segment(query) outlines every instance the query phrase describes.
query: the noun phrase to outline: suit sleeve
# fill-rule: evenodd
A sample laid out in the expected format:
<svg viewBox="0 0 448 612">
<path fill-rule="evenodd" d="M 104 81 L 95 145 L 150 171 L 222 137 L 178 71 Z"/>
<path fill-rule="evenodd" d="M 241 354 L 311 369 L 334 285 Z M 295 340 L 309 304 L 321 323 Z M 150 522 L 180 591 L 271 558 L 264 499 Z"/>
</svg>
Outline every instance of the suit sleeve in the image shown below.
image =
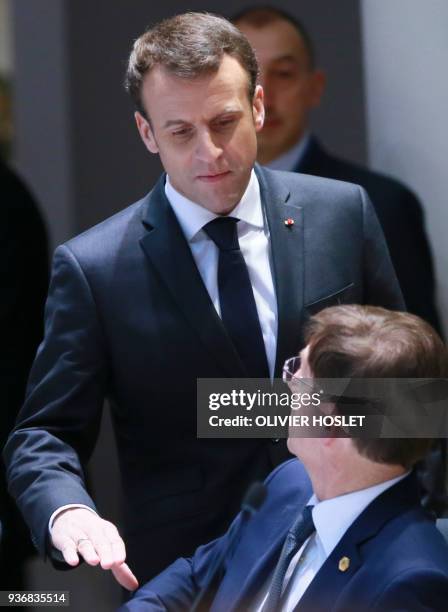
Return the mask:
<svg viewBox="0 0 448 612">
<path fill-rule="evenodd" d="M 394 310 L 404 311 L 406 308 L 394 268 L 392 264 L 385 238 L 375 212 L 367 194 L 364 189 L 359 187 L 362 201 L 364 242 L 363 250 L 364 268 L 364 303 Z"/>
<path fill-rule="evenodd" d="M 246 539 L 246 530 L 249 526 L 248 518 L 240 512 L 236 517 L 225 534 L 221 537 L 197 549 L 194 555 L 190 559 L 182 558 L 177 560 L 165 570 L 138 590 L 130 601 L 125 604 L 120 608 L 119 612 L 146 612 L 150 610 L 154 612 L 187 612 L 191 609 L 197 595 L 208 581 L 208 575 L 211 565 L 223 554 L 223 568 L 221 573 L 213 584 L 201 609 L 209 609 L 220 588 L 223 579 L 228 569 L 240 559 L 240 550 L 250 545 L 250 540 Z M 267 477 L 264 482 L 268 492 L 267 500 L 276 500 L 276 492 L 272 488 L 275 482 L 279 483 L 282 490 L 293 474 L 298 483 L 302 483 L 305 488 L 307 499 L 311 493 L 310 484 L 303 467 L 296 459 L 292 459 L 277 466 Z M 257 534 L 256 520 L 260 515 L 251 518 L 253 528 Z M 267 507 L 265 516 L 271 514 L 272 510 Z M 247 567 L 241 566 L 241 572 L 247 571 Z M 279 507 L 276 501 L 275 508 Z M 261 527 L 266 529 L 266 524 Z"/>
<path fill-rule="evenodd" d="M 96 509 L 84 486 L 83 465 L 91 455 L 98 434 L 106 383 L 106 370 L 104 340 L 90 287 L 78 261 L 67 246 L 61 246 L 55 252 L 52 276 L 45 312 L 45 335 L 32 368 L 28 384 L 26 400 L 4 450 L 4 454 L 10 490 L 31 530 L 32 540 L 42 554 L 46 553 L 48 519 L 58 507 L 72 503 L 80 503 Z"/>
<path fill-rule="evenodd" d="M 196 597 L 207 582 L 208 573 L 211 565 L 223 551 L 225 551 L 235 532 L 239 530 L 241 525 L 241 514 L 238 514 L 225 535 L 197 549 L 193 557 L 187 559 L 181 557 L 160 574 L 146 584 L 136 592 L 132 599 L 121 607 L 119 612 L 142 612 L 150 610 L 154 612 L 188 612 L 192 607 Z M 209 594 L 208 592 L 207 602 L 209 606 L 218 586 L 215 582 Z M 224 564 L 224 572 L 232 557 L 230 552 Z M 236 550 L 234 545 L 232 551 Z"/>
<path fill-rule="evenodd" d="M 390 583 L 377 599 L 371 609 L 378 612 L 407 612 L 411 610 L 414 612 L 445 612 L 448 599 L 448 578 L 444 573 L 427 569 L 429 570 L 412 571 L 410 570 L 403 573 Z"/>
</svg>

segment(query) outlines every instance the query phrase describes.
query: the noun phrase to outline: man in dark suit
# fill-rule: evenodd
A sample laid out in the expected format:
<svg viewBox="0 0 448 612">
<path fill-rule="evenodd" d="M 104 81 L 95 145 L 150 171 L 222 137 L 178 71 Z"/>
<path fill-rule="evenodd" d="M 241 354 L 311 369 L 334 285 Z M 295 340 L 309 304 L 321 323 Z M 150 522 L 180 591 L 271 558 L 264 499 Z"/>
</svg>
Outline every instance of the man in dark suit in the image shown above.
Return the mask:
<svg viewBox="0 0 448 612">
<path fill-rule="evenodd" d="M 88 564 L 111 568 L 118 581 L 128 589 L 136 588 L 136 579 L 124 561 L 125 554 L 140 580 L 154 575 L 180 554 L 189 554 L 202 542 L 223 532 L 235 512 L 248 481 L 264 476 L 288 455 L 284 444 L 269 440 L 197 440 L 196 435 L 196 378 L 271 377 L 279 375 L 284 359 L 302 345 L 301 326 L 307 315 L 331 303 L 364 302 L 402 309 L 404 304 L 377 219 L 363 189 L 349 184 L 254 168 L 257 132 L 263 126 L 263 90 L 256 82 L 258 64 L 246 38 L 226 20 L 212 15 L 186 14 L 164 21 L 142 35 L 133 46 L 126 81 L 138 109 L 134 117 L 147 150 L 159 154 L 166 171 L 152 191 L 140 201 L 57 249 L 48 301 L 46 335 L 31 373 L 27 400 L 6 448 L 10 488 L 29 524 L 38 549 L 74 567 L 82 556 Z M 83 482 L 83 468 L 95 445 L 104 397 L 110 399 L 127 506 L 122 540 L 114 525 L 100 518 Z"/>
<path fill-rule="evenodd" d="M 373 204 L 383 230 L 408 310 L 430 322 L 440 334 L 441 326 L 435 303 L 435 285 L 431 253 L 424 226 L 423 210 L 420 203 L 410 190 L 397 181 L 329 154 L 309 130 L 309 114 L 319 103 L 325 87 L 325 74 L 316 67 L 314 46 L 304 26 L 293 17 L 279 9 L 271 7 L 250 7 L 237 15 L 233 20 L 247 37 L 256 52 L 261 72 L 261 81 L 265 96 L 266 118 L 263 129 L 258 135 L 258 161 L 274 169 L 293 171 L 336 179 L 362 185 L 367 192 Z"/>
<path fill-rule="evenodd" d="M 1 339 L 0 368 L 0 449 L 4 446 L 24 399 L 26 382 L 37 347 L 43 336 L 43 311 L 48 285 L 48 246 L 46 229 L 35 200 L 21 179 L 0 159 L 0 191 L 1 195 L 0 212 L 0 335 Z M 28 531 L 13 501 L 8 494 L 4 467 L 1 461 L 0 470 L 0 520 L 3 524 L 3 537 L 0 547 L 0 590 L 21 590 L 25 588 L 24 576 L 25 562 L 34 553 Z"/>
<path fill-rule="evenodd" d="M 268 477 L 266 502 L 229 547 L 229 542 L 244 520 L 241 512 L 224 536 L 198 549 L 192 559 L 180 559 L 135 594 L 134 598 L 123 607 L 123 611 L 163 610 L 180 612 L 191 608 L 196 596 L 207 582 L 208 570 L 218 555 L 224 554 L 220 583 L 208 592 L 212 612 L 244 610 L 274 612 L 298 610 L 306 612 L 339 612 L 373 610 L 384 612 L 402 610 L 443 612 L 448 596 L 448 548 L 433 519 L 420 505 L 418 483 L 412 468 L 429 448 L 430 440 L 419 438 L 398 439 L 361 437 L 351 438 L 334 428 L 326 431 L 325 437 L 302 437 L 306 434 L 291 427 L 288 448 L 298 457 L 281 465 Z M 292 390 L 305 379 L 401 377 L 444 378 L 448 375 L 448 356 L 446 347 L 432 328 L 414 315 L 391 312 L 381 308 L 342 305 L 328 308 L 311 318 L 299 370 L 285 364 L 285 373 Z M 325 413 L 344 415 L 344 406 L 339 403 L 325 405 Z"/>
</svg>

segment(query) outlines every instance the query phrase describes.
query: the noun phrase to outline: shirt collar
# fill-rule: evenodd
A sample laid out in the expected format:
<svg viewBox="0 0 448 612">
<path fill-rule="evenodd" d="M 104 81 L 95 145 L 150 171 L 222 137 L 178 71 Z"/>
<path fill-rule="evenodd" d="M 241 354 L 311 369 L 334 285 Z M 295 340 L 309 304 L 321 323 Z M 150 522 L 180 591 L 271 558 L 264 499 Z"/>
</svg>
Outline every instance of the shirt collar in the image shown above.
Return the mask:
<svg viewBox="0 0 448 612">
<path fill-rule="evenodd" d="M 301 160 L 308 146 L 310 139 L 310 132 L 306 132 L 302 138 L 290 149 L 285 153 L 281 155 L 267 164 L 264 164 L 271 170 L 294 171 Z"/>
<path fill-rule="evenodd" d="M 315 494 L 313 494 L 307 505 L 313 505 L 313 519 L 317 535 L 321 542 L 327 558 L 339 542 L 347 530 L 375 498 L 407 476 L 411 473 L 409 471 L 404 474 L 376 485 L 319 502 Z"/>
<path fill-rule="evenodd" d="M 219 216 L 200 205 L 190 200 L 178 192 L 173 186 L 167 174 L 165 186 L 165 193 L 186 238 L 190 242 L 194 240 L 202 228 L 209 222 Z M 248 224 L 262 229 L 264 227 L 259 184 L 254 170 L 252 170 L 249 182 L 243 195 L 240 201 L 229 216 L 235 217 Z"/>
</svg>

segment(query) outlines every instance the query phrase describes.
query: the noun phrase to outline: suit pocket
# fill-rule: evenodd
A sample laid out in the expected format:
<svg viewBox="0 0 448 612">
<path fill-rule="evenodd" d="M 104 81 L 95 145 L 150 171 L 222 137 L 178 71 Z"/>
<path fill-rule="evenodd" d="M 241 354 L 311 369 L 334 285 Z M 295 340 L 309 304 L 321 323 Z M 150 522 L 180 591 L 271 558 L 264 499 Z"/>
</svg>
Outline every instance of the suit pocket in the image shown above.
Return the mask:
<svg viewBox="0 0 448 612">
<path fill-rule="evenodd" d="M 354 303 L 353 296 L 354 298 L 354 283 L 350 283 L 344 287 L 324 297 L 309 303 L 305 305 L 305 310 L 308 316 L 311 316 L 327 307 L 341 304 Z"/>
</svg>

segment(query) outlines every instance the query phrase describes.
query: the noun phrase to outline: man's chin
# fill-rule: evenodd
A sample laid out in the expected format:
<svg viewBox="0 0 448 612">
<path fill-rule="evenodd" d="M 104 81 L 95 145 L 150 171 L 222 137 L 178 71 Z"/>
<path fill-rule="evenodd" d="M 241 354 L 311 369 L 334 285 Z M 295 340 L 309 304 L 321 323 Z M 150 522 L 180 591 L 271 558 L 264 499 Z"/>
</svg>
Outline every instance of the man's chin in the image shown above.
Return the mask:
<svg viewBox="0 0 448 612">
<path fill-rule="evenodd" d="M 233 200 L 232 201 L 218 202 L 209 202 L 209 205 L 207 207 L 210 211 L 218 215 L 223 216 L 229 215 L 235 208 L 238 203 Z"/>
<path fill-rule="evenodd" d="M 245 191 L 237 190 L 227 190 L 224 192 L 213 188 L 206 191 L 202 190 L 200 204 L 212 212 L 219 215 L 228 215 L 233 211 L 241 199 Z"/>
</svg>

